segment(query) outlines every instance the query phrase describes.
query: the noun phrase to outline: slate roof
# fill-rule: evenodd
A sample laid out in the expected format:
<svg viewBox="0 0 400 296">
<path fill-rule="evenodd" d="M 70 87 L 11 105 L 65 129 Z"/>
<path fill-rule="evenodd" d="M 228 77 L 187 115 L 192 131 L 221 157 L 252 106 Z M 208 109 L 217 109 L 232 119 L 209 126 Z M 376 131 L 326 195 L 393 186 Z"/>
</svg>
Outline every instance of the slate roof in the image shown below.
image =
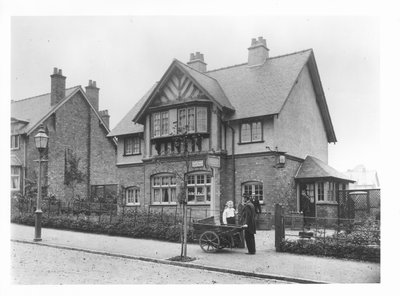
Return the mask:
<svg viewBox="0 0 400 296">
<path fill-rule="evenodd" d="M 278 114 L 287 98 L 298 76 L 311 54 L 311 49 L 296 53 L 267 59 L 265 63 L 259 66 L 248 67 L 247 63 L 235 66 L 207 72 L 207 75 L 215 78 L 219 83 L 235 109 L 235 113 L 229 118 L 230 120 L 259 116 Z"/>
<path fill-rule="evenodd" d="M 143 125 L 134 123 L 132 120 L 142 107 L 147 100 L 149 96 L 153 91 L 157 85 L 157 83 L 155 83 L 151 88 L 134 106 L 123 118 L 112 130 L 107 136 L 110 137 L 120 136 L 123 135 L 143 132 L 144 128 Z"/>
<path fill-rule="evenodd" d="M 328 138 L 328 142 L 337 142 L 327 106 L 312 50 L 308 49 L 300 52 L 269 58 L 261 65 L 249 67 L 247 63 L 209 71 L 202 73 L 175 59 L 163 76 L 161 82 L 166 79 L 170 70 L 176 65 L 189 75 L 217 104 L 233 111 L 224 120 L 235 120 L 259 116 L 266 116 L 280 113 L 302 69 L 308 62 L 312 79 L 315 83 L 314 87 L 317 97 L 317 102 L 320 108 Z M 138 121 L 144 113 L 150 102 L 145 101 L 156 91 L 154 87 L 137 103 L 109 135 L 115 136 L 138 132 L 141 128 L 130 123 L 128 119 Z"/>
<path fill-rule="evenodd" d="M 307 156 L 304 161 L 301 165 L 294 179 L 304 179 L 327 178 L 332 178 L 344 180 L 353 183 L 356 181 L 350 179 L 345 175 L 339 172 L 324 162 L 316 158 L 311 156 Z"/>
<path fill-rule="evenodd" d="M 50 93 L 45 94 L 20 100 L 11 102 L 11 117 L 19 121 L 25 121 L 29 123 L 19 130 L 19 133 L 26 133 L 39 121 L 56 106 L 51 107 L 50 97 Z M 64 100 L 70 96 L 73 92 L 80 88 L 77 86 L 66 89 L 66 96 Z"/>
</svg>

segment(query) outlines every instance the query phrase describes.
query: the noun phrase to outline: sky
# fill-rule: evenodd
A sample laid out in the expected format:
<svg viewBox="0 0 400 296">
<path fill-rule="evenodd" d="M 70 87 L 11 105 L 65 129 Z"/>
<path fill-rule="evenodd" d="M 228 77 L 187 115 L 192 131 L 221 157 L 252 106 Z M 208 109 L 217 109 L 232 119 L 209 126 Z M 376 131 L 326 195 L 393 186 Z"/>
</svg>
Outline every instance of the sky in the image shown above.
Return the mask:
<svg viewBox="0 0 400 296">
<path fill-rule="evenodd" d="M 111 116 L 109 125 L 113 128 L 154 83 L 159 80 L 174 58 L 184 62 L 188 62 L 190 53 L 198 51 L 204 54 L 208 70 L 246 62 L 251 39 L 260 36 L 266 38 L 271 57 L 313 48 L 338 143 L 329 145 L 329 164 L 340 171 L 345 171 L 359 164 L 365 165 L 367 169 L 377 169 L 379 162 L 380 92 L 379 78 L 380 56 L 379 21 L 378 17 L 360 16 L 237 16 L 168 16 L 42 17 L 11 17 L 11 99 L 18 100 L 50 92 L 50 77 L 54 67 L 61 69 L 67 78 L 67 87 L 79 85 L 86 86 L 89 79 L 96 81 L 100 91 L 100 109 L 108 109 Z"/>
</svg>

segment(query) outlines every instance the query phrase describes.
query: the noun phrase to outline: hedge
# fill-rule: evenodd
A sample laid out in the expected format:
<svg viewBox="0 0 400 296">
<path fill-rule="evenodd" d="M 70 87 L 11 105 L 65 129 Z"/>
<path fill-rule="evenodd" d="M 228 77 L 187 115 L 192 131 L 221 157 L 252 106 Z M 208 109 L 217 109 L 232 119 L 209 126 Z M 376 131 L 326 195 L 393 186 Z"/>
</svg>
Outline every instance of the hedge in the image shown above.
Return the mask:
<svg viewBox="0 0 400 296">
<path fill-rule="evenodd" d="M 136 238 L 144 238 L 175 242 L 180 242 L 181 225 L 169 225 L 161 222 L 157 219 L 151 217 L 148 219 L 149 223 L 139 223 L 130 219 L 119 220 L 112 222 L 94 221 L 84 216 L 70 216 L 63 215 L 59 216 L 42 216 L 42 227 L 78 231 L 91 233 L 103 234 Z M 12 223 L 34 226 L 34 215 L 30 214 L 24 215 L 14 215 L 11 219 Z M 192 229 L 188 233 L 187 242 L 193 242 Z"/>
<path fill-rule="evenodd" d="M 333 239 L 320 240 L 318 239 L 301 239 L 299 240 L 284 240 L 281 244 L 281 248 L 282 252 L 287 252 L 291 253 L 333 257 L 340 258 L 351 259 L 375 262 L 380 262 L 380 246 L 361 245 Z"/>
</svg>

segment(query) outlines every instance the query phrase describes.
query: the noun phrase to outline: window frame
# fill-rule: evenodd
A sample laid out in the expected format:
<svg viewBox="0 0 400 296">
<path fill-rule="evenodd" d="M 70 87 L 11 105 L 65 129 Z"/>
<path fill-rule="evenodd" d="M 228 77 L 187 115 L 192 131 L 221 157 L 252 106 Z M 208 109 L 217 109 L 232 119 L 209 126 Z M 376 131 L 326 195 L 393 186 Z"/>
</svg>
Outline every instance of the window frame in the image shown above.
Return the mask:
<svg viewBox="0 0 400 296">
<path fill-rule="evenodd" d="M 124 151 L 123 155 L 125 156 L 140 155 L 141 153 L 141 141 L 139 136 L 129 136 L 131 137 L 126 137 L 122 140 L 124 140 Z M 132 146 L 132 152 L 127 152 L 127 148 L 129 144 L 133 145 Z M 133 141 L 132 142 L 132 143 L 128 143 L 129 140 Z M 137 144 L 137 149 L 135 152 L 135 147 Z M 137 141 L 137 143 L 134 142 Z"/>
<path fill-rule="evenodd" d="M 251 120 L 241 122 L 239 126 L 239 143 L 237 144 L 246 144 L 259 143 L 264 142 L 264 138 L 263 129 L 264 129 L 263 124 L 263 120 L 261 119 L 257 120 Z M 258 140 L 253 140 L 254 138 L 253 129 L 253 125 L 258 125 L 256 124 L 260 124 L 260 139 Z M 243 141 L 243 130 L 242 130 L 244 125 L 249 125 L 249 129 L 250 133 L 249 137 L 249 141 Z"/>
<path fill-rule="evenodd" d="M 137 186 L 131 186 L 125 188 L 125 205 L 128 206 L 136 206 L 140 205 L 140 188 Z M 132 191 L 134 196 L 133 197 L 134 201 L 133 202 L 129 202 L 129 200 L 128 193 Z"/>
<path fill-rule="evenodd" d="M 20 135 L 11 135 L 10 140 L 10 146 L 11 150 L 16 150 L 20 149 Z M 14 145 L 15 144 L 17 145 Z"/>
<path fill-rule="evenodd" d="M 151 176 L 150 180 L 151 192 L 151 205 L 177 205 L 177 192 L 176 175 L 172 173 L 162 173 Z M 168 192 L 168 201 L 163 201 L 164 195 L 163 197 L 164 192 Z M 155 201 L 155 195 L 156 189 L 159 193 L 159 201 Z M 163 183 L 165 178 L 169 178 L 169 183 Z M 157 179 L 159 181 L 155 184 Z"/>
<path fill-rule="evenodd" d="M 20 191 L 21 189 L 21 173 L 22 169 L 21 166 L 11 166 L 10 178 L 11 184 L 11 191 Z M 17 187 L 15 189 L 13 186 L 13 180 L 15 179 L 17 180 L 16 185 L 17 183 Z M 14 174 L 13 169 L 17 169 L 18 171 L 18 173 L 16 174 Z"/>
<path fill-rule="evenodd" d="M 263 183 L 264 182 L 252 180 L 254 181 L 248 181 L 244 182 L 241 184 L 242 192 L 242 197 L 245 193 L 250 194 L 251 197 L 254 194 L 259 197 L 259 201 L 261 205 L 262 204 L 264 203 L 264 188 Z M 262 193 L 261 194 L 255 194 L 256 192 L 256 186 L 261 186 Z M 246 191 L 246 186 L 251 186 L 251 191 L 250 193 L 247 189 Z"/>
<path fill-rule="evenodd" d="M 212 194 L 211 190 L 212 186 L 212 176 L 210 172 L 200 171 L 202 172 L 194 172 L 188 173 L 186 177 L 187 179 L 187 187 L 186 192 L 188 200 L 188 204 L 193 205 L 211 205 Z M 193 200 L 189 200 L 189 190 L 193 190 Z M 197 200 L 199 196 L 204 196 L 204 200 L 202 201 Z M 199 189 L 202 188 L 202 194 L 199 194 Z M 193 178 L 193 183 L 192 181 Z M 209 195 L 209 200 L 208 198 Z"/>
</svg>

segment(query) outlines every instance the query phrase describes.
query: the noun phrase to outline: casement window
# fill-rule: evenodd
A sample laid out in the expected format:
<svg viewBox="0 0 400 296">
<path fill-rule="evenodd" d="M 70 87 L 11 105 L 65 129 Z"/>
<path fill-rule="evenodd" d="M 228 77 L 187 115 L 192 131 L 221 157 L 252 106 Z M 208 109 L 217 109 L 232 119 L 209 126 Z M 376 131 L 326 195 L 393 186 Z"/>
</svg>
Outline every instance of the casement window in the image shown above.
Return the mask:
<svg viewBox="0 0 400 296">
<path fill-rule="evenodd" d="M 307 195 L 310 199 L 310 201 L 314 203 L 315 199 L 315 192 L 314 187 L 315 189 L 314 183 L 309 183 L 305 184 L 306 193 Z"/>
<path fill-rule="evenodd" d="M 17 166 L 11 166 L 11 190 L 16 191 L 20 190 L 20 183 L 21 167 Z"/>
<path fill-rule="evenodd" d="M 139 199 L 140 194 L 140 190 L 138 187 L 134 186 L 133 187 L 129 187 L 125 189 L 125 193 L 126 205 L 138 205 L 140 204 Z"/>
<path fill-rule="evenodd" d="M 263 185 L 261 182 L 257 182 L 249 181 L 251 182 L 247 182 L 242 185 L 242 195 L 247 195 L 257 197 L 261 203 L 263 200 Z"/>
<path fill-rule="evenodd" d="M 178 109 L 178 132 L 181 133 L 185 132 L 187 128 L 187 133 L 192 133 L 197 132 L 199 133 L 208 132 L 207 117 L 207 107 L 202 107 L 196 106 L 198 107 L 191 107 Z"/>
<path fill-rule="evenodd" d="M 318 182 L 316 183 L 317 187 L 317 200 L 319 201 L 323 201 L 325 200 L 324 187 L 324 183 L 322 182 Z"/>
<path fill-rule="evenodd" d="M 11 149 L 19 149 L 20 136 L 18 135 L 12 135 L 11 138 L 11 144 L 10 142 Z"/>
<path fill-rule="evenodd" d="M 256 122 L 252 122 L 242 123 L 240 127 L 240 142 L 243 143 L 259 142 L 263 140 L 262 135 L 262 122 L 260 121 L 254 121 Z"/>
<path fill-rule="evenodd" d="M 194 173 L 187 176 L 187 189 L 188 203 L 193 204 L 202 204 L 206 203 L 207 204 L 211 202 L 211 175 L 207 173 L 206 174 L 202 173 Z"/>
<path fill-rule="evenodd" d="M 152 118 L 154 119 L 152 120 L 153 126 L 153 137 L 159 137 L 161 134 L 161 125 L 160 114 L 158 111 L 157 113 L 153 113 Z"/>
<path fill-rule="evenodd" d="M 137 136 L 133 136 L 135 137 L 129 137 L 124 139 L 124 155 L 126 156 L 131 155 L 140 154 L 140 138 Z"/>
<path fill-rule="evenodd" d="M 336 200 L 336 188 L 337 184 L 333 182 L 328 182 L 328 183 L 327 200 L 331 202 L 337 201 Z"/>
<path fill-rule="evenodd" d="M 161 175 L 156 175 L 152 177 L 151 181 L 152 191 L 152 204 L 176 204 L 176 179 L 175 175 L 171 174 L 159 174 Z"/>
<path fill-rule="evenodd" d="M 153 127 L 152 135 L 153 137 L 168 136 L 169 134 L 169 111 L 165 111 L 161 112 L 157 112 L 152 114 L 152 129 Z"/>
</svg>

